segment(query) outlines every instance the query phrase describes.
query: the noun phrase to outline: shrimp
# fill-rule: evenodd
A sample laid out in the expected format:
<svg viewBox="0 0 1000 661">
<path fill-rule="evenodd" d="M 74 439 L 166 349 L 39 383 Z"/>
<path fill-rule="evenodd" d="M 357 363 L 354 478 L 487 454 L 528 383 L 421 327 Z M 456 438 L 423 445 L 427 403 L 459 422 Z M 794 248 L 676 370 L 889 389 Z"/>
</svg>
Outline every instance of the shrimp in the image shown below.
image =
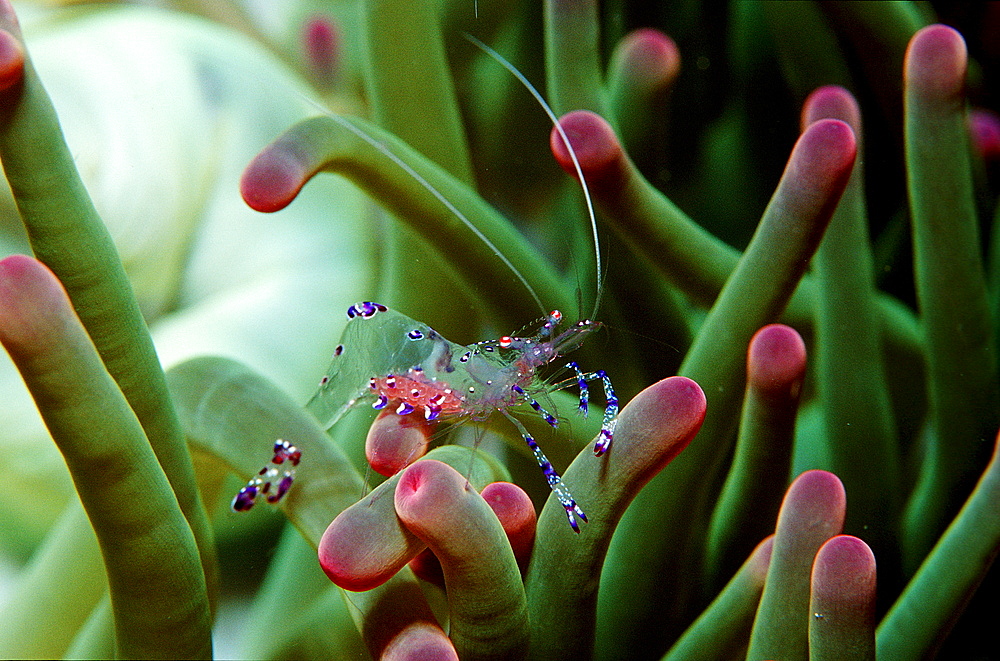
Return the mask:
<svg viewBox="0 0 1000 661">
<path fill-rule="evenodd" d="M 538 376 L 538 370 L 580 346 L 589 334 L 602 326 L 596 321 L 586 318 L 560 330 L 563 314 L 555 309 L 538 321 L 533 335 L 507 336 L 466 346 L 449 341 L 431 327 L 378 303 L 368 301 L 352 305 L 347 311 L 348 323 L 328 369 L 306 407 L 328 429 L 361 401 L 369 401 L 376 411 L 391 407 L 398 415 L 421 413 L 426 420 L 484 421 L 497 411 L 511 421 L 526 442 L 554 494 L 564 508 L 573 531 L 581 532 L 577 520 L 587 522 L 587 517 L 560 476 L 521 421 L 510 410 L 526 404 L 554 428 L 559 420 L 538 403 L 536 396 L 574 384 L 579 388 L 579 412 L 585 416 L 589 409 L 589 382 L 600 381 L 604 387 L 605 405 L 602 426 L 592 451 L 599 458 L 611 449 L 619 405 L 610 379 L 604 370 L 584 372 L 575 361 L 566 362 L 574 377 L 551 386 Z M 273 459 L 233 498 L 233 509 L 240 512 L 250 508 L 259 494 L 266 494 L 268 502 L 278 502 L 291 485 L 299 455 L 295 447 L 280 439 L 275 445 Z M 568 148 L 582 186 L 593 231 L 598 277 L 594 316 L 599 305 L 601 288 L 600 249 L 592 204 L 583 174 L 571 145 L 551 109 L 527 79 L 496 52 L 470 35 L 466 37 L 501 63 L 525 85 L 545 109 Z M 412 172 L 399 159 L 393 158 L 464 222 L 469 223 L 435 188 Z M 361 137 L 384 149 L 346 120 L 344 124 Z M 277 468 L 287 462 L 288 468 Z"/>
</svg>

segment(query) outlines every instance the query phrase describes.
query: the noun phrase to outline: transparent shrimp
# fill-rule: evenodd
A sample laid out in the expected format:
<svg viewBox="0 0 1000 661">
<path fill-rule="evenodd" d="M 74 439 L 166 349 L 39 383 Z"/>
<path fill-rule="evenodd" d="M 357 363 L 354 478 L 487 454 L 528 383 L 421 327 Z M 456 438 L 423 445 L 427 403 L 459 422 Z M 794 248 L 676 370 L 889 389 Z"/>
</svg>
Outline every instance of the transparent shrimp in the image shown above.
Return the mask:
<svg viewBox="0 0 1000 661">
<path fill-rule="evenodd" d="M 575 516 L 586 522 L 586 517 L 557 472 L 522 424 L 508 410 L 523 404 L 529 406 L 554 428 L 559 420 L 540 405 L 534 395 L 552 390 L 538 377 L 537 370 L 579 346 L 599 324 L 586 319 L 558 332 L 561 313 L 554 311 L 547 316 L 536 335 L 529 337 L 505 337 L 468 346 L 451 342 L 426 325 L 377 303 L 363 302 L 348 308 L 349 321 L 329 369 L 306 407 L 327 427 L 334 425 L 348 410 L 363 400 L 370 400 L 374 409 L 392 408 L 397 414 L 421 413 L 426 420 L 484 420 L 497 410 L 513 421 L 542 469 L 549 484 L 566 511 L 570 524 L 579 532 Z M 589 406 L 588 382 L 601 379 L 607 401 L 601 432 L 593 449 L 598 457 L 610 449 L 619 405 L 609 378 L 603 370 L 587 374 L 570 362 L 580 389 L 580 411 L 586 413 Z"/>
<path fill-rule="evenodd" d="M 555 428 L 559 420 L 538 403 L 537 396 L 574 384 L 579 387 L 579 411 L 585 416 L 589 409 L 589 382 L 601 380 L 606 402 L 601 430 L 593 449 L 598 458 L 610 450 L 619 406 L 609 376 L 602 370 L 584 373 L 574 361 L 565 363 L 575 376 L 552 387 L 539 376 L 538 371 L 579 346 L 601 324 L 588 318 L 560 330 L 563 315 L 556 309 L 540 320 L 533 335 L 509 336 L 465 346 L 447 340 L 429 326 L 378 303 L 362 301 L 347 310 L 348 323 L 328 369 L 306 407 L 327 429 L 333 426 L 348 410 L 366 400 L 377 410 L 390 408 L 400 415 L 419 413 L 427 420 L 482 421 L 498 411 L 513 423 L 530 449 L 575 532 L 581 532 L 577 520 L 587 521 L 586 515 L 525 426 L 510 411 L 525 404 Z M 268 502 L 277 502 L 290 486 L 294 475 L 294 468 L 276 469 L 289 458 L 287 444 L 276 444 L 274 458 L 232 501 L 236 511 L 249 510 L 258 494 L 267 493 Z M 520 79 L 546 110 L 568 148 L 582 186 L 593 233 L 598 275 L 601 271 L 599 243 L 592 204 L 581 169 L 570 144 L 553 113 L 536 90 L 512 65 L 482 42 L 465 35 Z M 440 193 L 390 154 L 391 158 L 463 221 L 470 224 Z M 343 124 L 378 148 L 385 148 L 344 119 Z M 602 285 L 599 275 L 593 316 L 597 313 Z M 281 476 L 277 490 L 270 491 L 271 481 Z M 508 263 L 526 286 L 528 282 Z"/>
</svg>

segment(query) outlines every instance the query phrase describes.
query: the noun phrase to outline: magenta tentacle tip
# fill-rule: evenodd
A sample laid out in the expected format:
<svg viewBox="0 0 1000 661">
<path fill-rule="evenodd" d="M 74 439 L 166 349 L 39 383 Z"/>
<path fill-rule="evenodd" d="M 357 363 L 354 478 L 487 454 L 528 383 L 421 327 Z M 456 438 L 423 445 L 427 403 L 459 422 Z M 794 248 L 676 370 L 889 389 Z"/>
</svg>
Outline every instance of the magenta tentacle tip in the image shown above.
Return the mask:
<svg viewBox="0 0 1000 661">
<path fill-rule="evenodd" d="M 623 409 L 617 430 L 621 443 L 616 451 L 626 456 L 639 452 L 648 459 L 656 458 L 642 468 L 633 484 L 637 490 L 684 450 L 700 429 L 705 417 L 707 402 L 701 387 L 691 379 L 681 376 L 673 376 L 662 380 L 644 389 Z"/>
<path fill-rule="evenodd" d="M 537 515 L 533 504 L 526 492 L 517 485 L 507 482 L 497 482 L 486 485 L 480 494 L 497 516 L 506 534 L 520 566 L 525 567 L 530 555 L 534 540 L 537 521 Z"/>
<path fill-rule="evenodd" d="M 860 133 L 861 120 L 860 109 L 856 100 L 852 94 L 844 88 L 836 85 L 827 85 L 818 88 L 809 95 L 803 104 L 801 127 L 803 131 L 810 125 L 822 119 L 838 119 L 847 123 L 856 134 Z"/>
<path fill-rule="evenodd" d="M 821 119 L 808 126 L 798 139 L 790 157 L 783 179 L 795 185 L 787 191 L 793 195 L 788 201 L 796 211 L 799 205 L 808 209 L 819 202 L 829 206 L 831 214 L 833 206 L 839 199 L 839 193 L 845 186 L 852 170 L 857 151 L 857 145 L 854 132 L 848 124 L 838 119 Z M 818 197 L 817 192 L 822 192 L 824 196 Z"/>
<path fill-rule="evenodd" d="M 822 119 L 808 126 L 797 142 L 791 158 L 792 163 L 800 164 L 816 172 L 817 176 L 823 175 L 836 177 L 849 174 L 856 155 L 856 140 L 853 130 L 846 122 L 836 119 Z"/>
<path fill-rule="evenodd" d="M 340 513 L 329 525 L 321 537 L 318 547 L 318 558 L 321 567 L 331 581 L 343 589 L 351 591 L 366 591 L 385 583 L 425 547 L 407 533 L 404 539 L 399 538 L 399 522 L 389 523 L 385 507 L 373 506 L 375 498 L 391 498 L 390 494 L 379 494 L 373 493 Z"/>
<path fill-rule="evenodd" d="M 616 172 L 620 168 L 624 153 L 614 131 L 608 122 L 598 115 L 589 111 L 582 110 L 570 112 L 558 120 L 571 143 L 588 184 L 595 192 L 600 190 Z M 554 127 L 550 135 L 550 146 L 554 156 L 561 167 L 575 178 L 576 171 L 571 157 L 558 131 Z"/>
<path fill-rule="evenodd" d="M 11 355 L 32 355 L 48 346 L 61 333 L 61 329 L 74 314 L 72 307 L 60 281 L 44 264 L 32 257 L 16 254 L 0 260 L 0 339 Z"/>
<path fill-rule="evenodd" d="M 425 548 L 412 559 L 407 565 L 419 579 L 445 589 L 445 584 L 443 570 L 439 561 L 430 548 Z"/>
<path fill-rule="evenodd" d="M 863 540 L 849 535 L 838 535 L 829 539 L 818 551 L 812 568 L 812 590 L 814 599 L 818 598 L 828 602 L 860 602 L 860 604 L 874 604 L 876 581 L 876 562 L 873 552 Z"/>
<path fill-rule="evenodd" d="M 423 456 L 426 452 L 432 433 L 432 424 L 425 420 L 423 414 L 401 416 L 387 410 L 382 412 L 369 429 L 365 445 L 366 458 L 371 468 L 381 475 L 388 476 L 393 475 Z"/>
<path fill-rule="evenodd" d="M 630 74 L 639 75 L 652 87 L 667 87 L 676 79 L 680 71 L 681 63 L 680 51 L 674 40 L 664 33 L 654 28 L 639 28 L 625 36 L 618 47 L 622 58 L 627 63 Z"/>
<path fill-rule="evenodd" d="M 649 405 L 657 407 L 654 412 L 644 411 L 644 415 L 663 432 L 663 436 L 675 445 L 668 454 L 670 460 L 682 451 L 700 430 L 707 408 L 707 400 L 701 387 L 694 380 L 681 376 L 673 376 L 662 380 L 646 389 L 641 395 L 647 393 L 653 396 Z"/>
<path fill-rule="evenodd" d="M 5 289 L 0 291 L 5 291 L 16 282 L 28 276 L 31 271 L 37 268 L 38 262 L 32 257 L 21 254 L 13 254 L 0 260 L 0 284 L 4 285 Z"/>
<path fill-rule="evenodd" d="M 411 625 L 392 639 L 381 652 L 379 658 L 383 661 L 458 661 L 459 658 L 454 646 L 442 629 L 434 623 L 424 622 L 418 622 Z"/>
<path fill-rule="evenodd" d="M 806 365 L 806 349 L 805 344 L 799 333 L 792 328 L 781 324 L 771 324 L 760 329 L 751 340 L 748 352 L 747 367 L 749 384 L 763 393 L 778 395 L 785 395 L 797 387 L 803 377 Z"/>
<path fill-rule="evenodd" d="M 990 162 L 1000 159 L 1000 115 L 991 111 L 983 109 L 972 109 L 969 113 L 969 125 L 973 145 L 985 161 Z"/>
<path fill-rule="evenodd" d="M 433 459 L 428 459 L 412 465 L 401 474 L 394 493 L 395 506 L 397 514 L 409 530 L 426 541 L 425 536 L 436 537 L 445 533 L 448 529 L 461 527 L 465 509 L 462 502 L 465 490 L 472 490 L 465 478 L 449 465 Z"/>
<path fill-rule="evenodd" d="M 255 157 L 245 170 L 240 181 L 240 192 L 245 202 L 255 210 L 268 213 L 283 209 L 294 200 L 309 177 L 301 163 L 288 148 L 273 143 Z"/>
<path fill-rule="evenodd" d="M 800 521 L 828 520 L 839 532 L 846 510 L 846 492 L 842 482 L 835 474 L 824 470 L 815 469 L 803 472 L 793 481 L 785 495 L 785 503 L 782 507 L 782 512 L 785 512 L 785 506 L 791 504 L 795 513 L 793 517 Z"/>
<path fill-rule="evenodd" d="M 529 496 L 517 485 L 506 482 L 496 482 L 487 485 L 480 494 L 497 516 L 506 534 L 518 564 L 522 572 L 526 569 L 534 543 L 537 520 L 537 515 Z M 421 579 L 444 588 L 444 575 L 440 562 L 429 548 L 420 552 L 409 564 L 412 571 Z"/>
<path fill-rule="evenodd" d="M 0 28 L 0 92 L 10 89 L 19 83 L 23 78 L 25 58 L 25 53 L 19 38 L 7 31 Z"/>
<path fill-rule="evenodd" d="M 929 100 L 963 100 L 967 59 L 967 52 L 965 42 L 960 33 L 948 26 L 936 24 L 920 29 L 911 39 L 906 54 L 904 68 L 904 76 L 907 86 Z"/>
<path fill-rule="evenodd" d="M 334 79 L 337 69 L 342 41 L 342 37 L 338 26 L 332 17 L 320 13 L 309 17 L 304 24 L 302 34 L 302 41 L 305 57 L 311 71 L 322 81 L 328 83 Z"/>
<path fill-rule="evenodd" d="M 25 255 L 15 254 L 0 260 L 0 320 L 5 320 L 8 316 L 12 322 L 18 319 L 18 311 L 23 307 L 24 291 L 25 284 L 33 280 L 33 272 L 41 266 L 36 263 L 34 259 Z M 5 323 L 0 328 L 5 338 L 5 344 L 16 337 L 12 332 L 18 326 Z"/>
<path fill-rule="evenodd" d="M 766 579 L 773 550 L 775 535 L 771 534 L 764 538 L 754 549 L 749 556 L 748 561 L 750 575 L 754 582 L 762 586 Z"/>
</svg>

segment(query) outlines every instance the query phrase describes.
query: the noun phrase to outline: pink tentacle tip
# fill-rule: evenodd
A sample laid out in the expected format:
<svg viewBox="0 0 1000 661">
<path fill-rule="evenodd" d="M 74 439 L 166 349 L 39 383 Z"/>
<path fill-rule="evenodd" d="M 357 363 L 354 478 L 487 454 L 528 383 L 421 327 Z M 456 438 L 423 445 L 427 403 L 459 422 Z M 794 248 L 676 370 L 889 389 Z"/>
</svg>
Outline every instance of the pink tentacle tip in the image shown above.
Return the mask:
<svg viewBox="0 0 1000 661">
<path fill-rule="evenodd" d="M 366 457 L 371 468 L 381 475 L 390 476 L 395 474 L 423 456 L 426 452 L 433 430 L 433 424 L 426 421 L 421 413 L 400 416 L 391 411 L 383 411 L 369 429 L 365 445 Z"/>
<path fill-rule="evenodd" d="M 534 542 L 537 520 L 537 516 L 534 506 L 526 492 L 517 485 L 507 482 L 496 482 L 487 485 L 480 494 L 497 516 L 507 536 L 519 565 L 522 569 L 526 567 Z"/>
<path fill-rule="evenodd" d="M 318 558 L 321 567 L 333 583 L 344 589 L 352 591 L 366 591 L 385 583 L 427 546 L 401 526 L 393 505 L 392 490 L 398 487 L 398 478 L 394 477 L 354 504 L 338 514 L 324 532 L 318 545 Z"/>
<path fill-rule="evenodd" d="M 792 483 L 786 492 L 779 518 L 794 521 L 793 527 L 800 525 L 812 530 L 822 528 L 832 535 L 840 532 L 846 511 L 846 493 L 842 482 L 834 473 L 818 469 L 804 471 Z"/>
<path fill-rule="evenodd" d="M 486 486 L 480 494 L 497 516 L 506 534 L 522 574 L 526 570 L 534 542 L 537 520 L 537 515 L 529 496 L 517 485 L 505 482 L 496 482 Z M 444 573 L 437 556 L 429 549 L 423 549 L 408 565 L 417 577 L 444 588 Z"/>
<path fill-rule="evenodd" d="M 419 550 L 415 549 L 409 557 L 398 557 L 376 533 L 373 538 L 370 521 L 348 508 L 332 521 L 322 536 L 318 548 L 318 558 L 321 567 L 331 581 L 343 589 L 357 592 L 369 590 L 383 584 L 395 575 Z"/>
<path fill-rule="evenodd" d="M 0 281 L 3 285 L 5 294 L 11 297 L 14 293 L 23 291 L 26 286 L 34 282 L 41 282 L 47 278 L 46 274 L 51 275 L 51 271 L 42 263 L 30 256 L 21 254 L 12 254 L 0 260 Z"/>
<path fill-rule="evenodd" d="M 407 627 L 386 644 L 379 657 L 383 661 L 458 661 L 459 658 L 453 644 L 441 628 L 436 623 L 426 622 L 416 622 Z"/>
<path fill-rule="evenodd" d="M 57 277 L 44 264 L 32 257 L 24 255 L 11 255 L 0 261 L 0 340 L 15 359 L 15 354 L 24 356 L 36 354 L 60 339 L 68 326 L 80 323 L 73 321 L 75 314 L 66 293 Z"/>
<path fill-rule="evenodd" d="M 687 377 L 673 375 L 648 387 L 635 396 L 623 409 L 617 424 L 614 455 L 620 459 L 629 458 L 620 465 L 630 467 L 629 485 L 637 491 L 650 479 L 682 452 L 697 434 L 704 420 L 707 403 L 704 393 L 698 384 Z"/>
<path fill-rule="evenodd" d="M 444 589 L 445 587 L 444 573 L 440 562 L 435 554 L 429 548 L 425 548 L 407 564 L 415 575 L 422 580 Z"/>
<path fill-rule="evenodd" d="M 809 126 L 800 138 L 792 157 L 800 156 L 806 164 L 820 172 L 828 172 L 836 176 L 850 173 L 856 155 L 856 138 L 854 132 L 846 122 L 835 119 L 822 119 Z"/>
<path fill-rule="evenodd" d="M 410 465 L 400 476 L 394 494 L 395 507 L 397 514 L 407 527 L 415 534 L 422 537 L 430 531 L 439 532 L 451 526 L 462 522 L 463 508 L 460 502 L 467 491 L 472 491 L 466 479 L 451 466 L 436 460 L 428 459 Z"/>
<path fill-rule="evenodd" d="M 10 89 L 22 81 L 24 72 L 25 54 L 21 41 L 8 31 L 0 29 L 0 92 Z"/>
<path fill-rule="evenodd" d="M 829 539 L 818 551 L 812 569 L 812 591 L 814 600 L 820 599 L 828 603 L 853 603 L 874 605 L 876 585 L 876 560 L 869 546 L 859 538 L 848 535 L 838 535 Z"/>
<path fill-rule="evenodd" d="M 857 151 L 856 135 L 847 123 L 836 119 L 821 119 L 808 126 L 797 141 L 790 158 L 783 180 L 790 184 L 788 191 L 790 208 L 797 210 L 792 216 L 799 214 L 798 208 L 810 209 L 818 203 L 823 204 L 831 213 L 852 171 Z"/>
<path fill-rule="evenodd" d="M 763 586 L 766 580 L 767 573 L 769 568 L 774 544 L 775 535 L 771 534 L 763 539 L 753 550 L 747 560 L 749 574 L 754 583 Z"/>
<path fill-rule="evenodd" d="M 15 293 L 21 281 L 28 277 L 33 270 L 37 269 L 40 264 L 32 257 L 20 254 L 14 254 L 0 260 L 0 295 L 4 295 L 5 301 Z"/>
<path fill-rule="evenodd" d="M 805 130 L 811 124 L 822 119 L 838 119 L 847 123 L 856 134 L 860 134 L 861 118 L 860 109 L 856 100 L 850 92 L 842 87 L 834 85 L 828 85 L 817 88 L 809 95 L 803 104 L 801 123 L 801 130 Z"/>
<path fill-rule="evenodd" d="M 652 28 L 640 28 L 626 35 L 618 47 L 628 75 L 641 75 L 651 87 L 668 87 L 679 75 L 681 64 L 681 56 L 677 44 L 667 34 Z"/>
<path fill-rule="evenodd" d="M 752 338 L 749 346 L 747 364 L 748 381 L 752 387 L 764 394 L 783 397 L 796 396 L 806 369 L 806 348 L 802 337 L 793 328 L 780 324 L 773 324 L 762 327 Z"/>
<path fill-rule="evenodd" d="M 308 179 L 308 174 L 289 149 L 272 144 L 255 157 L 245 170 L 240 181 L 240 192 L 245 202 L 252 208 L 258 211 L 268 213 L 283 209 L 292 202 Z"/>
<path fill-rule="evenodd" d="M 629 428 L 636 421 L 655 429 L 659 435 L 665 436 L 667 442 L 678 446 L 672 456 L 679 452 L 699 431 L 705 415 L 707 403 L 704 393 L 698 384 L 689 378 L 681 376 L 674 376 L 662 380 L 648 387 L 629 403 L 620 418 L 619 433 Z"/>
<path fill-rule="evenodd" d="M 608 122 L 593 112 L 581 110 L 566 114 L 559 120 L 559 124 L 568 137 L 587 182 L 594 190 L 598 190 L 615 178 L 622 165 L 624 153 L 614 131 Z M 557 129 L 553 128 L 550 134 L 550 146 L 556 160 L 565 171 L 575 177 L 577 174 L 573 160 Z"/>
<path fill-rule="evenodd" d="M 333 80 L 336 74 L 342 42 L 342 36 L 337 24 L 333 18 L 324 14 L 316 14 L 307 19 L 303 27 L 302 38 L 303 47 L 307 62 L 312 72 L 322 81 L 328 83 Z"/>
<path fill-rule="evenodd" d="M 1000 115 L 988 110 L 980 109 L 972 109 L 969 114 L 969 125 L 973 145 L 986 162 L 991 162 L 1000 159 Z"/>
<path fill-rule="evenodd" d="M 960 100 L 964 93 L 967 53 L 965 42 L 960 33 L 948 26 L 937 24 L 920 29 L 910 40 L 905 57 L 904 76 L 907 87 L 912 88 L 917 94 L 930 100 Z"/>
<path fill-rule="evenodd" d="M 875 556 L 864 541 L 849 535 L 836 535 L 827 540 L 816 553 L 810 577 L 810 609 L 812 616 L 810 627 L 818 632 L 822 629 L 838 631 L 842 635 L 851 635 L 856 639 L 851 643 L 840 641 L 845 644 L 864 645 L 873 650 L 870 657 L 874 658 L 877 584 Z"/>
</svg>

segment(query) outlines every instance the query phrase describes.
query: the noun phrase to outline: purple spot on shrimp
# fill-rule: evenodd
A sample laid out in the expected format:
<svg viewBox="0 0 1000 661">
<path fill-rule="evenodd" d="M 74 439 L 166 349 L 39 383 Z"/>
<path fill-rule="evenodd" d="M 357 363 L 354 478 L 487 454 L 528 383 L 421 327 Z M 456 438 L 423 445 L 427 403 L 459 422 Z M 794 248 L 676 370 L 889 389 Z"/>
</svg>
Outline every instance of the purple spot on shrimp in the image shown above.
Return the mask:
<svg viewBox="0 0 1000 661">
<path fill-rule="evenodd" d="M 414 411 L 414 407 L 410 404 L 406 402 L 401 402 L 399 406 L 395 412 L 399 415 L 406 415 L 411 413 Z"/>
<path fill-rule="evenodd" d="M 599 457 L 604 455 L 607 451 L 612 443 L 613 437 L 612 433 L 608 430 L 602 429 L 600 433 L 600 439 L 595 443 L 594 450 L 594 454 Z"/>
<path fill-rule="evenodd" d="M 386 311 L 387 307 L 381 304 L 370 302 L 361 302 L 349 307 L 347 311 L 347 315 L 349 319 L 359 316 L 365 319 L 372 317 L 377 313 Z"/>
<path fill-rule="evenodd" d="M 424 338 L 423 332 L 418 329 L 415 329 L 408 331 L 407 336 L 411 341 L 419 340 Z"/>
<path fill-rule="evenodd" d="M 286 473 L 278 484 L 276 492 L 267 496 L 267 502 L 272 503 L 272 504 L 278 502 L 288 491 L 293 481 L 293 476 Z"/>
<path fill-rule="evenodd" d="M 338 357 L 338 356 L 342 355 L 344 348 L 345 347 L 341 344 L 336 347 L 334 353 L 334 357 Z"/>
<path fill-rule="evenodd" d="M 388 403 L 388 398 L 384 394 L 380 394 L 377 400 L 372 404 L 372 408 L 378 410 L 384 409 Z"/>
<path fill-rule="evenodd" d="M 429 406 L 425 406 L 425 419 L 428 421 L 432 421 L 438 418 L 441 412 L 441 407 L 436 405 L 431 405 Z"/>
<path fill-rule="evenodd" d="M 257 487 L 249 485 L 241 489 L 234 498 L 231 504 L 232 509 L 237 512 L 241 512 L 249 510 L 254 505 L 256 497 L 258 493 Z"/>
</svg>

